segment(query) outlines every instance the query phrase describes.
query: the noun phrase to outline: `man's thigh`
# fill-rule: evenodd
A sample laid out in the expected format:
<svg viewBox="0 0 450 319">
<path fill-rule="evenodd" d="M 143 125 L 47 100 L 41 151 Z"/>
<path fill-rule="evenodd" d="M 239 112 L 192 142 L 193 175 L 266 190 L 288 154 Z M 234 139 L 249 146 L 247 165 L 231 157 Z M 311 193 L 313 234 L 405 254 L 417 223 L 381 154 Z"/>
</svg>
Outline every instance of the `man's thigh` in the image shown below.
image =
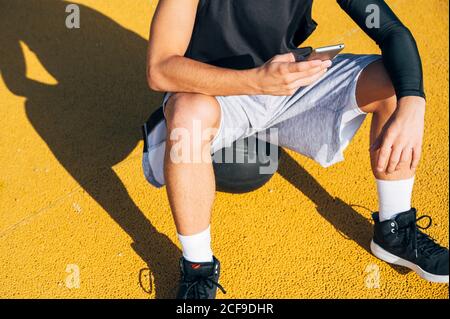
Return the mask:
<svg viewBox="0 0 450 319">
<path fill-rule="evenodd" d="M 382 61 L 383 60 L 377 60 L 366 67 L 362 72 L 358 80 L 356 91 L 356 98 L 358 106 L 364 113 L 372 113 L 378 110 L 380 102 L 396 99 L 394 87 L 393 86 L 389 75 Z"/>
<path fill-rule="evenodd" d="M 356 95 L 357 85 L 361 75 L 367 68 L 379 61 L 381 57 L 377 55 L 357 55 L 345 54 L 339 56 L 333 61 L 333 65 L 322 78 L 312 85 L 298 90 L 283 106 L 283 110 L 274 117 L 271 123 L 278 129 L 279 145 L 291 149 L 314 160 L 323 166 L 327 167 L 345 159 L 343 153 L 360 127 L 366 117 L 366 113 L 358 107 Z"/>
</svg>

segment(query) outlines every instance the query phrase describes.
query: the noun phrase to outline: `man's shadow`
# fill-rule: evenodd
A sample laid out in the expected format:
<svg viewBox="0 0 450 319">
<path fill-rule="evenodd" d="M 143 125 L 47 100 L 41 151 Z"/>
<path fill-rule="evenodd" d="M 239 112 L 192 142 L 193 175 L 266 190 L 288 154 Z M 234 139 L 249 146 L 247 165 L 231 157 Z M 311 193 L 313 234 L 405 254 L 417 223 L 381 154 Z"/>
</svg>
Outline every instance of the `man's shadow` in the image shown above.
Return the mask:
<svg viewBox="0 0 450 319">
<path fill-rule="evenodd" d="M 80 5 L 81 29 L 67 29 L 65 23 L 67 2 L 56 0 L 22 0 L 6 1 L 0 0 L 0 65 L 1 75 L 9 90 L 16 95 L 26 97 L 25 108 L 28 119 L 36 131 L 47 144 L 57 159 L 66 170 L 133 240 L 133 248 L 150 269 L 157 298 L 174 297 L 178 276 L 178 259 L 181 253 L 174 243 L 165 235 L 157 231 L 150 221 L 131 199 L 124 185 L 111 167 L 124 160 L 136 146 L 141 138 L 141 126 L 161 101 L 161 95 L 150 92 L 147 86 L 145 65 L 147 40 L 126 29 L 106 16 L 90 8 Z M 57 85 L 48 85 L 26 78 L 26 62 L 19 41 L 27 45 L 35 54 L 45 68 L 57 81 Z"/>
<path fill-rule="evenodd" d="M 316 205 L 317 212 L 335 228 L 345 239 L 354 241 L 371 255 L 370 247 L 370 243 L 373 233 L 373 226 L 370 221 L 355 210 L 354 207 L 358 207 L 369 209 L 361 206 L 348 204 L 338 198 L 332 196 L 302 167 L 284 150 L 281 150 L 280 163 L 278 173 L 306 196 Z M 406 268 L 394 265 L 389 265 L 400 274 L 405 274 L 410 271 Z"/>
</svg>

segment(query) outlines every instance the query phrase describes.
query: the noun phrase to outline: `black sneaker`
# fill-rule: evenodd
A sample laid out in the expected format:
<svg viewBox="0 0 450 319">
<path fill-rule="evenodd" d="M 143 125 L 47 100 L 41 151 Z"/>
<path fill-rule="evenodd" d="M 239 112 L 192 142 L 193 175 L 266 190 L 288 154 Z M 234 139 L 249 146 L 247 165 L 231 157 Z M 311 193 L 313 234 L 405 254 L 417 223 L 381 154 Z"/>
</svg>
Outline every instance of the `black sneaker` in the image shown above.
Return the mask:
<svg viewBox="0 0 450 319">
<path fill-rule="evenodd" d="M 218 287 L 223 293 L 226 293 L 222 286 L 218 283 L 220 274 L 220 263 L 214 256 L 212 262 L 204 262 L 198 263 L 190 262 L 182 258 L 180 259 L 181 277 L 179 289 L 177 296 L 177 299 L 215 299 L 217 290 Z"/>
<path fill-rule="evenodd" d="M 418 229 L 428 229 L 432 223 L 431 217 L 426 215 L 416 219 L 416 211 L 413 207 L 410 211 L 401 213 L 391 220 L 380 222 L 378 213 L 374 213 L 372 216 L 375 222 L 373 239 L 371 243 L 371 251 L 377 257 L 389 263 L 404 266 L 414 271 L 421 277 L 431 282 L 445 283 L 449 283 L 449 253 L 448 249 L 439 245 L 430 237 Z M 426 227 L 422 227 L 417 224 L 421 219 L 428 219 L 429 223 Z"/>
</svg>

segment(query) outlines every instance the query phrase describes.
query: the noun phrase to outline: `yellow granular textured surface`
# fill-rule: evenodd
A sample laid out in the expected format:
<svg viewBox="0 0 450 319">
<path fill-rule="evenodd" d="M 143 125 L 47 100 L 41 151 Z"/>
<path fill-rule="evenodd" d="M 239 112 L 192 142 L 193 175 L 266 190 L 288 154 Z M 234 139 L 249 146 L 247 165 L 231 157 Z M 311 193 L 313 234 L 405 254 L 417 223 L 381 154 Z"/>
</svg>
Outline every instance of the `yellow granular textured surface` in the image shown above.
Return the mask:
<svg viewBox="0 0 450 319">
<path fill-rule="evenodd" d="M 84 0 L 78 2 L 81 14 L 81 28 L 68 30 L 65 26 L 67 2 L 52 0 L 2 1 L 0 48 L 0 111 L 0 296 L 6 298 L 173 298 L 178 278 L 178 259 L 181 253 L 164 189 L 155 189 L 145 181 L 141 167 L 142 144 L 140 126 L 160 102 L 161 96 L 146 89 L 145 60 L 149 24 L 157 2 L 146 0 Z M 228 292 L 223 298 L 448 298 L 448 285 L 428 283 L 402 268 L 392 267 L 372 256 L 369 251 L 372 229 L 370 212 L 377 209 L 376 190 L 369 163 L 368 150 L 369 118 L 346 151 L 346 160 L 326 170 L 298 154 L 287 152 L 283 155 L 279 174 L 258 191 L 243 195 L 218 194 L 213 213 L 213 250 L 223 264 L 221 282 Z M 428 232 L 445 246 L 448 242 L 448 32 L 448 0 L 389 0 L 390 5 L 415 36 L 423 58 L 428 105 L 423 159 L 417 177 L 413 203 L 420 213 L 433 215 L 434 226 Z M 348 53 L 379 53 L 378 48 L 346 15 L 333 0 L 316 0 L 313 13 L 319 27 L 305 45 L 318 46 L 344 42 Z"/>
</svg>

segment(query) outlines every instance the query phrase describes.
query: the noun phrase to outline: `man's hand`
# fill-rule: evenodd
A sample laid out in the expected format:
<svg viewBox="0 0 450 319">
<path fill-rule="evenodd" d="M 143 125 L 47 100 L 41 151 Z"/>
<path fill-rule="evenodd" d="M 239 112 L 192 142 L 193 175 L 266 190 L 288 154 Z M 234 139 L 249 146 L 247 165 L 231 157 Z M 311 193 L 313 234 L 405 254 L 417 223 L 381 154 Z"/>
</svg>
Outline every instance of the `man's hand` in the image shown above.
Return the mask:
<svg viewBox="0 0 450 319">
<path fill-rule="evenodd" d="M 407 166 L 412 170 L 416 169 L 419 163 L 421 155 L 424 127 L 425 105 L 425 100 L 420 97 L 410 96 L 399 99 L 397 109 L 388 122 L 383 132 L 377 139 L 371 147 L 372 150 L 380 149 L 376 168 L 380 172 L 392 173 L 401 168 Z"/>
<path fill-rule="evenodd" d="M 277 55 L 260 67 L 255 69 L 255 82 L 257 86 L 256 91 L 260 94 L 269 95 L 286 96 L 294 94 L 300 87 L 306 86 L 311 84 L 318 80 L 327 70 L 331 65 L 331 61 L 329 60 L 323 62 L 319 60 L 310 61 L 296 62 L 293 53 L 286 53 L 288 54 Z"/>
</svg>

